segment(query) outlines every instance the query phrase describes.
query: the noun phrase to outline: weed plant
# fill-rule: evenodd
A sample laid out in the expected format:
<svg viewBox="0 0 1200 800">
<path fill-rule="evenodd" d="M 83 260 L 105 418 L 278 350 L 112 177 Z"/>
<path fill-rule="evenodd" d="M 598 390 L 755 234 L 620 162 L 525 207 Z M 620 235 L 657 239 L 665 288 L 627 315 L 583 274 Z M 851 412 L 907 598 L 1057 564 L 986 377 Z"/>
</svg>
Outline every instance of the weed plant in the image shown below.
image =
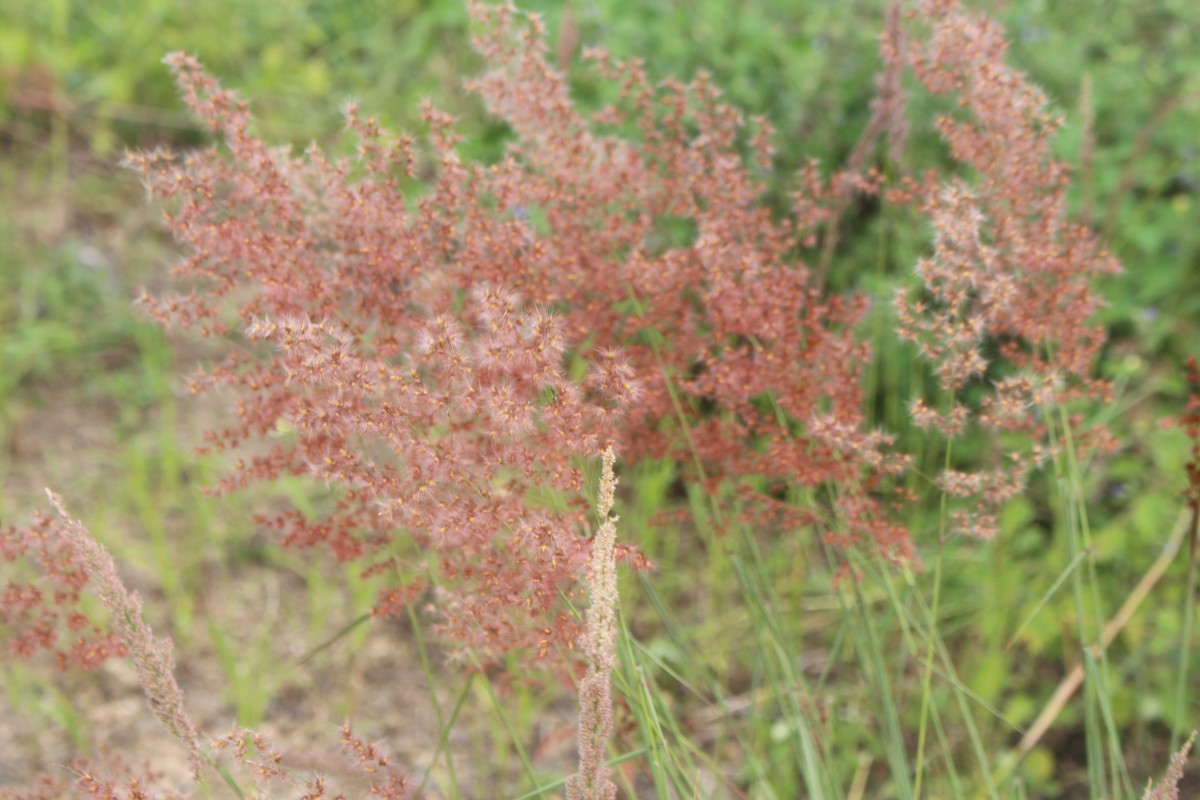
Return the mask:
<svg viewBox="0 0 1200 800">
<path fill-rule="evenodd" d="M 260 483 L 288 497 L 253 518 L 279 545 L 348 571 L 365 611 L 341 633 L 409 621 L 437 715 L 433 764 L 399 764 L 344 724 L 337 736 L 343 767 L 291 755 L 258 729 L 273 665 L 242 654 L 219 627 L 209 630 L 235 687 L 242 725 L 201 735 L 175 678 L 171 641 L 155 638 L 111 556 L 54 494 L 54 512 L 5 530 L 2 553 L 10 571 L 0 607 L 0 637 L 11 656 L 75 670 L 128 656 L 155 718 L 181 743 L 199 796 L 463 796 L 450 737 L 472 682 L 493 705 L 516 779 L 494 796 L 842 798 L 1003 797 L 1062 794 L 1100 798 L 1179 798 L 1196 699 L 1188 692 L 1200 503 L 1200 375 L 1191 367 L 1192 400 L 1177 421 L 1193 447 L 1180 463 L 1180 525 L 1121 606 L 1104 592 L 1112 557 L 1093 522 L 1098 489 L 1121 443 L 1100 289 L 1121 267 L 1091 228 L 1073 219 L 1070 170 L 1054 148 L 1063 120 L 1040 89 L 1007 62 L 1007 34 L 997 22 L 952 0 L 923 0 L 911 8 L 893 3 L 881 24 L 880 67 L 862 135 L 836 170 L 775 151 L 781 138 L 765 118 L 747 120 L 703 73 L 686 82 L 651 80 L 643 63 L 587 48 L 602 104 L 586 112 L 569 91 L 570 27 L 552 56 L 541 19 L 505 5 L 472 4 L 473 44 L 486 68 L 468 87 L 513 134 L 497 158 L 468 160 L 454 118 L 427 102 L 421 136 L 394 136 L 352 102 L 344 110 L 355 157 L 270 146 L 256 131 L 249 105 L 182 52 L 166 57 L 186 104 L 214 137 L 205 149 L 132 151 L 125 163 L 140 176 L 185 255 L 173 270 L 176 292 L 144 293 L 139 301 L 153 319 L 214 342 L 222 357 L 188 379 L 191 393 L 217 392 L 232 411 L 199 448 L 231 464 L 209 490 L 221 499 Z M 1157 718 L 1155 756 L 1174 753 L 1158 785 L 1134 769 L 1115 641 L 1186 541 L 1190 544 L 1171 709 Z M 505 707 L 519 684 L 569 688 L 578 698 L 578 770 L 546 776 Z M 137 766 L 138 753 L 114 753 L 55 772 L 7 797 L 174 797 L 186 791 Z M 176 629 L 192 626 L 187 587 L 201 578 L 166 566 L 172 548 L 149 495 L 140 500 Z M 1082 776 L 1037 767 L 1058 719 L 1078 744 Z M 994 580 L 978 563 L 1032 558 L 1051 580 L 1020 587 Z M 449 714 L 433 691 L 446 673 L 425 648 L 429 632 L 467 683 Z M 1026 670 L 1049 647 L 1062 670 L 1031 703 L 1006 687 L 1045 677 Z M 922 164 L 908 138 L 935 130 L 948 157 Z M 929 234 L 911 279 L 891 275 L 908 242 Z M 988 604 L 1011 610 L 973 628 L 962 621 Z M 902 375 L 887 360 L 898 352 L 912 368 Z M 873 225 L 851 216 L 869 206 Z"/>
</svg>

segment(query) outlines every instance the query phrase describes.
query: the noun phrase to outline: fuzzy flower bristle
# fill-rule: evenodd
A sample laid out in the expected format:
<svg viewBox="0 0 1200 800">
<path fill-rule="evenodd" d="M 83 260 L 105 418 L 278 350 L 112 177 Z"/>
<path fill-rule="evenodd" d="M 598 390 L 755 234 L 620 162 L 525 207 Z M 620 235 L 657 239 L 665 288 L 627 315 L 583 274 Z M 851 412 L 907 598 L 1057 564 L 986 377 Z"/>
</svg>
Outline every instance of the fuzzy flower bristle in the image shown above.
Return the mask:
<svg viewBox="0 0 1200 800">
<path fill-rule="evenodd" d="M 606 749 L 613 726 L 611 675 L 616 662 L 616 617 L 618 606 L 616 546 L 616 517 L 612 515 L 617 480 L 614 473 L 615 455 L 611 446 L 602 453 L 602 472 L 596 508 L 600 524 L 593 540 L 585 583 L 589 598 L 583 642 L 587 668 L 578 686 L 580 708 L 578 728 L 579 770 L 567 782 L 567 800 L 614 800 L 617 788 L 610 778 L 606 758 Z"/>
</svg>

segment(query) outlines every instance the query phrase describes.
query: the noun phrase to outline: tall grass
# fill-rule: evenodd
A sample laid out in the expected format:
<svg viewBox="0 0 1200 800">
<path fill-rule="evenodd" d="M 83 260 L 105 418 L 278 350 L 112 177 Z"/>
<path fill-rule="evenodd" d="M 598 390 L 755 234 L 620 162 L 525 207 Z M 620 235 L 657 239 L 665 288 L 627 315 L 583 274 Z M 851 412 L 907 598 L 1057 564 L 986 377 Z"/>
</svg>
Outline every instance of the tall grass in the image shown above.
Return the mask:
<svg viewBox="0 0 1200 800">
<path fill-rule="evenodd" d="M 232 391 L 232 414 L 203 438 L 202 452 L 232 461 L 211 491 L 223 497 L 256 483 L 280 487 L 291 503 L 262 509 L 253 522 L 286 547 L 346 570 L 357 599 L 344 627 L 306 658 L 402 619 L 408 623 L 432 713 L 434 752 L 422 775 L 343 725 L 338 738 L 346 785 L 335 789 L 330 767 L 289 753 L 258 729 L 285 666 L 272 662 L 270 625 L 242 646 L 215 621 L 208 628 L 239 716 L 233 731 L 206 737 L 187 713 L 168 640 L 155 639 L 109 554 L 65 508 L 5 533 L 3 555 L 14 571 L 0 607 L 0 632 L 13 655 L 84 667 L 129 655 L 154 716 L 182 744 L 200 795 L 337 797 L 354 791 L 394 799 L 438 791 L 454 798 L 504 791 L 524 797 L 882 797 L 1140 796 L 1125 729 L 1113 640 L 1165 569 L 1156 565 L 1115 615 L 1093 519 L 1096 479 L 1117 447 L 1098 286 L 1120 266 L 1093 233 L 1070 219 L 1071 172 L 1053 148 L 1063 120 L 1040 90 L 1008 64 L 1006 32 L 953 0 L 929 0 L 881 19 L 880 74 L 865 133 L 836 172 L 812 163 L 795 174 L 786 211 L 763 202 L 779 139 L 767 120 L 746 121 L 705 77 L 654 83 L 641 63 L 587 51 L 612 103 L 589 113 L 577 104 L 538 18 L 506 5 L 471 4 L 476 47 L 487 69 L 470 87 L 515 136 L 498 162 L 467 163 L 453 118 L 426 104 L 423 137 L 393 136 L 351 103 L 344 112 L 357 158 L 275 149 L 257 136 L 249 105 L 180 52 L 166 59 L 191 110 L 215 135 L 208 149 L 128 155 L 186 254 L 175 270 L 181 293 L 140 298 L 151 317 L 220 343 L 224 357 L 189 380 L 192 392 Z M 1183 771 L 1195 584 L 1200 440 L 1194 399 L 1181 420 L 1194 446 L 1186 470 L 1191 545 L 1166 777 L 1142 798 L 1177 797 Z M 175 627 L 190 629 L 204 539 L 171 540 L 152 492 L 133 493 Z M 578 764 L 567 776 L 546 776 L 521 724 L 543 709 L 528 687 L 576 695 Z M 147 796 L 153 773 L 85 765 L 12 796 Z M 487 783 L 451 743 L 461 710 L 474 697 L 491 711 L 497 774 L 514 776 L 512 790 Z M 1036 768 L 1040 741 L 1059 713 L 1076 736 L 1082 777 Z M 989 575 L 989 564 L 1028 556 L 1030 533 L 1048 585 L 1008 587 Z M 846 221 L 855 201 L 880 207 L 875 263 L 862 270 L 847 256 L 871 228 Z M 889 276 L 903 225 L 932 236 L 907 283 Z M 918 126 L 939 132 L 949 157 L 937 166 L 913 163 L 905 139 Z M 1006 692 L 1010 678 L 1036 683 L 1048 641 L 1063 678 L 1058 691 Z M 159 478 L 174 492 L 184 479 L 172 437 L 164 433 Z M 913 94 L 947 110 L 918 120 Z M 314 594 L 311 629 L 332 602 Z M 987 604 L 1013 607 L 973 626 Z M 460 672 L 436 661 L 429 633 Z M 911 366 L 907 376 L 885 361 L 900 352 Z M 87 608 L 89 589 L 108 613 Z"/>
</svg>

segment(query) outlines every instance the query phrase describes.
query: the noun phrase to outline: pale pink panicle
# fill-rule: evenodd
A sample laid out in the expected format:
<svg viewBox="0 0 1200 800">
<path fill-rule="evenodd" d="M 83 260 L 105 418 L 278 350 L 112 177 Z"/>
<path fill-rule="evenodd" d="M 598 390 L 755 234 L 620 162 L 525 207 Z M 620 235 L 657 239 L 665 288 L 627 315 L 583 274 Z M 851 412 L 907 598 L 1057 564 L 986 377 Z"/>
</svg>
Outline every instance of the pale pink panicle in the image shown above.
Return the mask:
<svg viewBox="0 0 1200 800">
<path fill-rule="evenodd" d="M 63 521 L 65 535 L 80 557 L 80 561 L 93 583 L 93 590 L 110 613 L 113 626 L 128 650 L 149 706 L 161 724 L 185 746 L 194 774 L 199 775 L 205 759 L 197 731 L 185 710 L 182 695 L 173 673 L 175 667 L 172 644 L 169 638 L 156 639 L 142 617 L 140 597 L 127 589 L 121 579 L 111 556 L 90 534 L 84 526 L 68 514 L 59 496 L 47 491 L 50 500 Z"/>
<path fill-rule="evenodd" d="M 971 476 L 951 470 L 935 480 L 944 493 L 972 504 L 972 510 L 954 514 L 954 528 L 969 535 L 991 537 L 996 531 L 995 509 L 1022 490 L 1029 473 L 1060 447 L 1044 423 L 1044 413 L 1053 407 L 1107 399 L 1110 387 L 1093 375 L 1093 364 L 1104 340 L 1104 328 L 1094 317 L 1102 303 L 1092 284 L 1120 268 L 1091 232 L 1067 220 L 1068 167 L 1052 155 L 1049 144 L 1062 123 L 1040 90 L 1005 62 L 1005 32 L 992 20 L 964 9 L 957 0 L 931 0 L 919 4 L 914 19 L 928 30 L 909 45 L 906 58 L 930 93 L 957 95 L 958 111 L 940 118 L 938 127 L 954 158 L 969 169 L 969 177 L 930 181 L 913 194 L 933 223 L 933 253 L 917 262 L 918 289 L 898 294 L 895 303 L 900 338 L 914 343 L 937 377 L 946 411 L 936 411 L 919 398 L 909 405 L 914 424 L 952 438 L 962 435 L 971 420 L 993 435 L 1021 432 L 1030 443 L 1025 455 L 995 454 L 1010 463 Z M 1081 431 L 1073 437 L 1085 447 L 1105 447 L 1104 431 Z M 967 401 L 981 387 L 983 399 Z M 1072 413 L 1069 424 L 1078 425 L 1081 417 Z"/>
<path fill-rule="evenodd" d="M 586 584 L 589 599 L 583 645 L 587 665 L 585 674 L 578 685 L 580 704 L 578 731 L 579 769 L 567 782 L 567 800 L 614 800 L 617 788 L 610 778 L 606 758 L 607 745 L 614 724 L 611 691 L 611 674 L 616 662 L 616 620 L 618 597 L 615 550 L 617 517 L 612 515 L 617 480 L 614 473 L 615 455 L 611 446 L 603 451 L 601 481 L 596 507 L 600 525 L 594 537 L 588 564 Z"/>
<path fill-rule="evenodd" d="M 1157 784 L 1148 785 L 1140 800 L 1180 800 L 1180 794 L 1179 785 L 1183 778 L 1189 752 L 1198 734 L 1194 730 L 1189 738 L 1184 742 L 1179 751 L 1171 756 L 1170 763 L 1164 776 Z"/>
</svg>

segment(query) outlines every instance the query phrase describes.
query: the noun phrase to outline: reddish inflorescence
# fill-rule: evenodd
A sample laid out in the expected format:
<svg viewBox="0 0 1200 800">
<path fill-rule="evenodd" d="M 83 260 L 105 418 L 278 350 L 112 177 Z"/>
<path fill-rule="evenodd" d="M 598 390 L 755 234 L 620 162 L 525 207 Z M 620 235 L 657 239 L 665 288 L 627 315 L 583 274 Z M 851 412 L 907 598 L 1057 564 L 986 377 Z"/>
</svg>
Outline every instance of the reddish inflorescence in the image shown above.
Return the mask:
<svg viewBox="0 0 1200 800">
<path fill-rule="evenodd" d="M 550 62 L 541 22 L 506 5 L 471 4 L 477 47 L 489 69 L 470 86 L 516 135 L 501 160 L 491 165 L 462 163 L 453 119 L 427 104 L 424 139 L 391 136 L 352 104 L 345 110 L 358 158 L 331 158 L 314 145 L 299 155 L 256 138 L 248 106 L 183 53 L 167 57 L 187 104 L 217 138 L 213 147 L 182 155 L 156 151 L 128 156 L 187 255 L 174 272 L 194 287 L 184 295 L 141 298 L 155 319 L 230 342 L 225 359 L 192 378 L 191 390 L 233 389 L 235 420 L 207 434 L 202 450 L 238 458 L 216 492 L 302 475 L 322 488 L 315 516 L 291 508 L 257 518 L 287 547 L 324 548 L 338 561 L 361 561 L 363 577 L 386 576 L 373 613 L 396 614 L 421 597 L 439 610 L 441 630 L 486 660 L 518 648 L 542 660 L 581 644 L 588 670 L 582 685 L 584 766 L 569 786 L 572 797 L 613 796 L 604 760 L 609 732 L 616 600 L 614 557 L 645 567 L 638 550 L 615 542 L 613 451 L 628 460 L 669 459 L 713 497 L 784 532 L 810 526 L 831 542 L 902 562 L 915 559 L 912 541 L 885 498 L 911 463 L 886 432 L 870 429 L 862 378 L 873 352 L 854 330 L 869 309 L 865 296 L 830 294 L 827 272 L 853 191 L 917 205 L 933 224 L 933 251 L 916 265 L 920 286 L 897 296 L 898 335 L 915 344 L 938 378 L 939 400 L 915 397 L 909 407 L 915 425 L 953 439 L 974 423 L 1010 446 L 984 471 L 943 470 L 934 484 L 962 507 L 951 522 L 961 534 L 994 536 L 996 508 L 1023 490 L 1028 475 L 1067 441 L 1043 411 L 1107 395 L 1091 369 L 1103 340 L 1092 283 L 1118 266 L 1089 233 L 1066 219 L 1067 170 L 1049 151 L 1059 121 L 1027 78 L 1006 65 L 1003 31 L 952 0 L 924 0 L 906 20 L 893 2 L 882 41 L 884 65 L 870 122 L 845 169 L 827 181 L 815 163 L 802 170 L 786 214 L 767 207 L 759 178 L 772 168 L 771 128 L 727 106 L 706 76 L 652 84 L 641 63 L 588 51 L 596 72 L 619 88 L 613 105 L 586 115 L 571 102 L 565 75 Z M 45 649 L 85 666 L 131 651 L 156 715 L 186 745 L 196 770 L 206 758 L 184 713 L 167 644 L 154 640 L 106 553 L 65 512 L 0 539 L 5 561 L 35 561 L 43 576 L 10 581 L 0 599 L 0 633 L 17 656 Z M 972 173 L 967 179 L 930 174 L 883 191 L 886 180 L 867 163 L 880 137 L 899 163 L 908 126 L 903 73 L 907 66 L 930 94 L 955 96 L 960 110 L 937 123 L 952 156 Z M 268 741 L 240 728 L 214 744 L 266 780 L 296 780 Z M 384 755 L 345 730 L 342 744 L 380 797 L 402 797 L 406 783 Z M 110 638 L 73 609 L 89 575 L 119 624 Z M 605 451 L 599 530 L 592 536 L 583 465 Z M 1193 451 L 1188 502 L 1200 510 L 1200 455 Z M 593 594 L 586 628 L 571 606 L 588 580 Z M 1200 442 L 1200 412 L 1191 404 L 1184 423 Z M 117 796 L 113 785 L 88 777 L 87 792 Z M 304 785 L 309 798 L 329 796 L 320 778 Z M 1099 430 L 1072 440 L 1103 444 Z"/>
<path fill-rule="evenodd" d="M 229 384 L 239 388 L 238 423 L 207 437 L 212 450 L 228 450 L 255 439 L 265 444 L 221 483 L 222 491 L 288 474 L 305 474 L 335 489 L 335 506 L 315 520 L 291 510 L 259 519 L 290 547 L 326 546 L 339 560 L 370 559 L 367 571 L 397 576 L 380 595 L 377 612 L 392 614 L 434 582 L 444 591 L 444 630 L 482 653 L 531 646 L 541 654 L 573 645 L 577 626 L 561 606 L 586 564 L 588 540 L 582 536 L 585 504 L 570 502 L 566 512 L 530 500 L 534 489 L 582 501 L 581 461 L 599 452 L 639 389 L 621 356 L 600 358 L 581 382 L 567 377 L 566 360 L 571 343 L 564 319 L 547 312 L 548 301 L 524 281 L 509 280 L 538 249 L 526 225 L 501 213 L 484 213 L 494 170 L 466 169 L 458 161 L 448 119 L 430 108 L 425 115 L 440 172 L 433 190 L 411 207 L 399 183 L 414 158 L 409 142 L 387 140 L 376 124 L 347 111 L 366 175 L 354 180 L 350 161 L 330 161 L 314 148 L 297 160 L 249 135 L 247 106 L 203 74 L 194 60 L 178 54 L 169 60 L 193 109 L 222 135 L 228 155 L 214 148 L 179 159 L 157 153 L 129 158 L 153 194 L 175 205 L 167 223 L 193 254 L 178 271 L 206 279 L 207 292 L 185 298 L 144 299 L 155 316 L 220 335 L 235 325 L 269 346 L 252 356 L 238 350 L 192 383 L 196 390 Z M 443 557 L 435 579 L 396 558 L 394 547 L 401 534 Z"/>
<path fill-rule="evenodd" d="M 291 510 L 259 520 L 292 547 L 326 546 L 340 559 L 371 558 L 369 571 L 395 574 L 376 610 L 391 613 L 436 583 L 446 632 L 480 650 L 531 647 L 540 655 L 573 644 L 579 627 L 560 607 L 588 560 L 578 462 L 614 442 L 628 458 L 677 458 L 713 491 L 723 482 L 757 475 L 768 486 L 836 486 L 836 518 L 784 503 L 777 492 L 758 492 L 752 500 L 794 524 L 819 522 L 832 540 L 863 543 L 896 560 L 911 554 L 907 531 L 889 521 L 875 491 L 880 481 L 905 469 L 906 459 L 884 453 L 891 437 L 865 429 L 860 374 L 870 354 L 852 330 L 866 308 L 863 298 L 824 297 L 798 255 L 825 218 L 829 190 L 810 167 L 791 218 L 774 219 L 742 154 L 744 123 L 705 78 L 653 88 L 638 63 L 620 64 L 593 52 L 599 71 L 622 86 L 620 102 L 586 120 L 573 108 L 563 76 L 550 66 L 537 18 L 520 23 L 512 7 L 475 6 L 477 46 L 492 68 L 473 87 L 518 134 L 505 159 L 489 167 L 462 164 L 451 119 L 430 107 L 424 113 L 437 174 L 428 193 L 410 198 L 403 187 L 416 168 L 418 145 L 347 109 L 348 125 L 358 139 L 359 164 L 326 158 L 316 147 L 296 158 L 253 137 L 247 105 L 220 87 L 187 55 L 169 57 L 190 106 L 219 135 L 224 145 L 181 157 L 156 152 L 129 157 L 154 196 L 168 202 L 167 224 L 191 253 L 176 271 L 200 280 L 200 289 L 185 297 L 143 298 L 153 315 L 214 336 L 240 329 L 267 349 L 239 350 L 193 381 L 193 389 L 238 387 L 237 423 L 208 436 L 207 449 L 226 450 L 261 442 L 220 485 L 223 490 L 288 474 L 306 474 L 336 489 L 336 506 L 315 520 Z M 394 555 L 400 534 L 441 555 L 439 574 L 430 577 Z M 770 166 L 769 130 L 764 125 L 749 144 L 755 169 Z M 529 501 L 536 488 L 569 498 L 566 513 Z M 580 380 L 567 377 L 567 362 L 585 367 Z M 629 138 L 602 132 L 620 126 L 638 131 Z"/>
<path fill-rule="evenodd" d="M 128 650 L 115 633 L 107 632 L 85 615 L 81 604 L 83 591 L 91 578 L 84 559 L 62 519 L 38 513 L 31 525 L 21 530 L 10 528 L 0 533 L 0 575 L 6 579 L 0 594 L 0 641 L 11 656 L 30 659 L 43 652 L 53 655 L 60 670 L 72 666 L 87 669 L 94 668 L 111 656 L 124 656 Z"/>
<path fill-rule="evenodd" d="M 959 532 L 986 537 L 996 534 L 995 508 L 1023 490 L 1029 472 L 1051 456 L 1061 441 L 1047 441 L 1042 412 L 1080 400 L 1107 397 L 1108 385 L 1092 376 L 1093 364 L 1106 335 L 1093 316 L 1102 303 L 1092 289 L 1096 277 L 1119 271 L 1117 261 L 1100 247 L 1092 232 L 1067 220 L 1068 168 L 1050 154 L 1050 143 L 1062 120 L 1050 111 L 1044 94 L 1005 61 L 1007 43 L 1002 28 L 986 17 L 966 11 L 954 0 L 929 0 L 920 4 L 917 19 L 930 30 L 909 49 L 909 62 L 930 93 L 955 95 L 961 114 L 944 116 L 937 125 L 954 158 L 972 170 L 975 180 L 927 181 L 917 194 L 934 227 L 934 253 L 918 262 L 919 289 L 896 297 L 900 337 L 917 343 L 923 357 L 933 364 L 945 401 L 940 411 L 914 398 L 911 415 L 919 426 L 957 437 L 970 417 L 996 435 L 1017 431 L 1031 447 L 1009 451 L 991 470 L 971 475 L 947 471 L 937 482 L 950 496 L 973 500 L 972 510 L 955 513 L 954 526 Z M 968 409 L 962 391 L 970 385 L 983 386 L 982 401 Z M 1093 430 L 1080 437 L 1088 446 L 1103 447 L 1104 431 Z"/>
</svg>

